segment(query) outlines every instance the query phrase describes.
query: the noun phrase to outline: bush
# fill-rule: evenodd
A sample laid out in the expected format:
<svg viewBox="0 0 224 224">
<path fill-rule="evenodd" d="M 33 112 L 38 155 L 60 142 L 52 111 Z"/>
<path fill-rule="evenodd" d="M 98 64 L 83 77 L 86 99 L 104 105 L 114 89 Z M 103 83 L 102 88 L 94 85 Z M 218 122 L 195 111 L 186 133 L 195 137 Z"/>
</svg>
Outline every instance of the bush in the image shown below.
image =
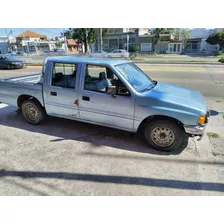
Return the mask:
<svg viewBox="0 0 224 224">
<path fill-rule="evenodd" d="M 219 59 L 218 62 L 224 63 L 224 57 L 223 57 Z"/>
<path fill-rule="evenodd" d="M 130 45 L 129 48 L 129 52 L 131 53 L 135 53 L 139 52 L 139 47 L 136 45 Z"/>
</svg>

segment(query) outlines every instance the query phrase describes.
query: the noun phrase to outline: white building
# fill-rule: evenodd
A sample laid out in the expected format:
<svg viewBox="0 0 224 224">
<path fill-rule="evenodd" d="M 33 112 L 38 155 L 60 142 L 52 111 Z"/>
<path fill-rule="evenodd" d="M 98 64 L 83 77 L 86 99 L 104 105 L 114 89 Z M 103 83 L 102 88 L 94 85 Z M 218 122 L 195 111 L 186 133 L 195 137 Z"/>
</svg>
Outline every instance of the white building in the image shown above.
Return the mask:
<svg viewBox="0 0 224 224">
<path fill-rule="evenodd" d="M 47 50 L 53 50 L 56 48 L 55 45 L 56 42 L 54 41 L 47 40 L 47 38 L 45 35 L 41 35 L 31 31 L 27 30 L 17 36 L 16 39 L 16 43 L 18 51 L 19 50 L 25 51 L 28 53 L 32 52 L 36 52 L 38 50 L 42 51 Z"/>
<path fill-rule="evenodd" d="M 8 37 L 4 36 L 0 36 L 0 54 L 4 54 L 8 53 L 10 49 L 9 48 L 9 42 Z"/>
</svg>

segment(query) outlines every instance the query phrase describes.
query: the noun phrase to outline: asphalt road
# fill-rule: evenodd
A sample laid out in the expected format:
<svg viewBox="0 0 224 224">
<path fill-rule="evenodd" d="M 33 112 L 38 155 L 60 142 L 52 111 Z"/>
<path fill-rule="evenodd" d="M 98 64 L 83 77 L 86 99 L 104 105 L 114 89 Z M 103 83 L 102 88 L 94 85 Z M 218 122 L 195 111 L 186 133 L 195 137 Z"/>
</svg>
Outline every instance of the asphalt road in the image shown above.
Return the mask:
<svg viewBox="0 0 224 224">
<path fill-rule="evenodd" d="M 139 64 L 140 67 L 153 79 L 158 81 L 180 85 L 185 87 L 194 89 L 199 91 L 209 100 L 219 100 L 224 99 L 224 64 L 218 65 L 185 65 L 187 64 L 179 65 L 181 64 L 175 65 L 171 64 L 161 65 Z M 0 78 L 6 78 L 25 75 L 32 74 L 41 73 L 41 67 L 37 66 L 32 66 L 24 69 L 12 70 L 0 70 Z"/>
<path fill-rule="evenodd" d="M 0 104 L 0 195 L 224 195 L 224 154 L 222 149 L 216 153 L 207 136 L 200 142 L 190 138 L 187 147 L 183 150 L 171 153 L 165 153 L 157 151 L 149 147 L 136 135 L 123 131 L 52 117 L 48 117 L 42 124 L 37 126 L 28 124 L 21 115 L 16 114 L 16 108 L 4 104 Z M 155 80 L 172 83 L 200 90 L 214 109 L 221 111 L 223 103 L 214 102 L 224 100 L 223 81 L 223 67 L 177 66 L 156 66 L 148 65 L 142 68 Z M 16 70 L 0 70 L 0 78 L 6 78 L 41 72 L 40 66 Z M 221 115 L 213 113 L 207 130 L 219 131 L 223 135 L 224 120 Z"/>
</svg>

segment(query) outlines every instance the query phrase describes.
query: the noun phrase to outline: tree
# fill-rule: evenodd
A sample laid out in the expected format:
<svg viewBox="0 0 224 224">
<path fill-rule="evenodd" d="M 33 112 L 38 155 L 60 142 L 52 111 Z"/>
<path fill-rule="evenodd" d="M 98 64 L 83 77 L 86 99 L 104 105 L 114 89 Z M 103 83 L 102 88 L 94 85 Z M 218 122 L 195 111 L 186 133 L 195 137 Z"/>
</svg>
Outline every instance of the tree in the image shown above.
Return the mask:
<svg viewBox="0 0 224 224">
<path fill-rule="evenodd" d="M 55 42 L 55 46 L 58 48 L 61 48 L 63 44 L 61 42 L 57 42 L 56 44 Z"/>
<path fill-rule="evenodd" d="M 180 29 L 180 36 L 182 37 L 184 45 L 185 45 L 186 41 L 189 39 L 190 39 L 191 30 L 187 29 Z"/>
<path fill-rule="evenodd" d="M 224 29 L 223 31 L 214 33 L 209 36 L 206 41 L 208 43 L 212 45 L 216 45 L 218 44 L 222 50 L 223 47 L 224 49 Z"/>
<path fill-rule="evenodd" d="M 186 29 L 174 28 L 176 29 L 171 29 L 171 34 L 173 35 L 173 39 L 175 40 L 179 40 L 181 39 L 183 40 L 183 44 L 182 48 L 184 48 L 185 44 L 190 37 L 191 30 L 190 29 Z"/>
<path fill-rule="evenodd" d="M 74 39 L 79 40 L 79 42 L 84 44 L 85 52 L 86 54 L 88 51 L 88 44 L 91 44 L 95 42 L 96 30 L 95 28 L 69 28 L 69 30 L 66 30 L 64 33 L 67 39 Z M 106 35 L 107 33 L 111 31 L 111 29 L 109 28 L 103 28 L 102 31 L 102 36 Z"/>
<path fill-rule="evenodd" d="M 155 53 L 155 49 L 156 45 L 160 39 L 160 34 L 163 34 L 171 32 L 167 29 L 165 28 L 156 28 L 154 29 L 150 29 L 150 34 L 154 36 L 151 37 L 152 43 L 152 53 Z"/>
</svg>

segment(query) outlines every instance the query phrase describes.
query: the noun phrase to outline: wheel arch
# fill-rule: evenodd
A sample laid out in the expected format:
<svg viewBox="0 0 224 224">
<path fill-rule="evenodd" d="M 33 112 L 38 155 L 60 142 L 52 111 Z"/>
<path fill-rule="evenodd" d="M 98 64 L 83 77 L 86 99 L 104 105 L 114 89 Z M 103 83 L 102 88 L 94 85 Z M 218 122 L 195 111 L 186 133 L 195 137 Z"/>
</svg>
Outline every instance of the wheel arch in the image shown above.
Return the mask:
<svg viewBox="0 0 224 224">
<path fill-rule="evenodd" d="M 38 99 L 31 95 L 22 94 L 24 95 L 20 95 L 17 100 L 17 104 L 18 108 L 21 108 L 24 101 L 29 100 L 27 99 L 33 100 L 40 104 L 42 108 L 42 105 Z"/>
<path fill-rule="evenodd" d="M 145 127 L 145 125 L 152 121 L 159 120 L 164 119 L 162 120 L 167 120 L 171 121 L 175 123 L 179 126 L 184 129 L 184 124 L 182 122 L 175 118 L 169 116 L 161 115 L 152 115 L 154 116 L 149 116 L 147 117 L 143 120 L 142 121 L 138 127 L 137 132 L 141 130 Z"/>
</svg>

